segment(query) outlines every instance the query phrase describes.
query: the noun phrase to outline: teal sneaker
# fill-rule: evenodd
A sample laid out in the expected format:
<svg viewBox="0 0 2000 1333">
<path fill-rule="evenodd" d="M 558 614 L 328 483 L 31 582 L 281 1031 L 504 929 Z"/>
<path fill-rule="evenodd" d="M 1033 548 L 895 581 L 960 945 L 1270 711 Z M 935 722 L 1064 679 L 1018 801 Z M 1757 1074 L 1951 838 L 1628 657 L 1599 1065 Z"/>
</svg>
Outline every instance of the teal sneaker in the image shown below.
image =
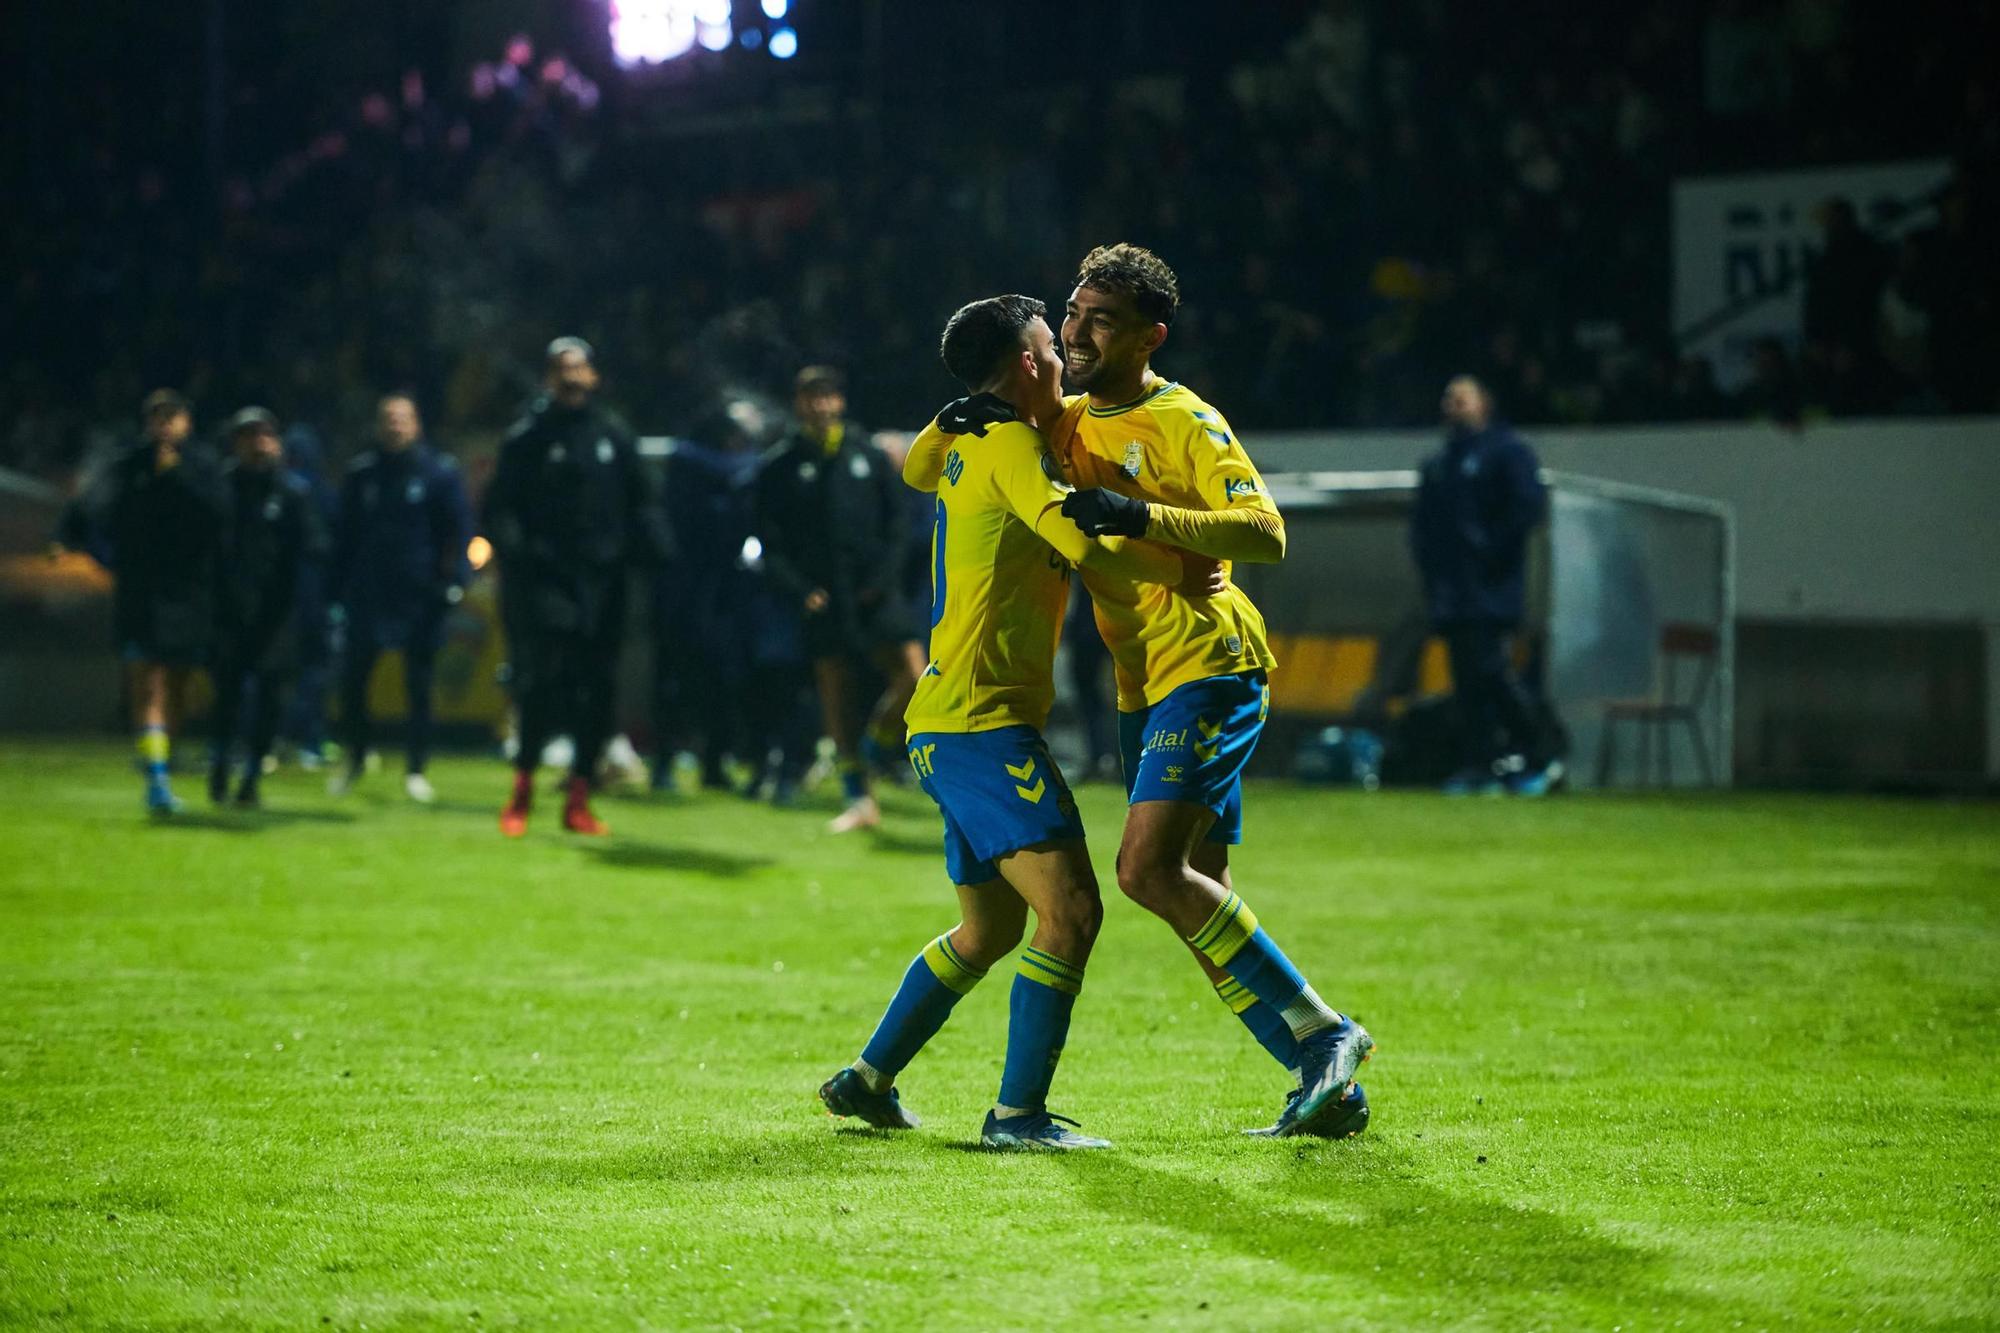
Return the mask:
<svg viewBox="0 0 2000 1333">
<path fill-rule="evenodd" d="M 1353 1083 L 1332 1111 L 1323 1113 L 1313 1126 L 1304 1130 L 1296 1129 L 1298 1107 L 1303 1098 L 1303 1089 L 1296 1089 L 1288 1095 L 1286 1104 L 1273 1126 L 1243 1131 L 1246 1135 L 1258 1137 L 1285 1137 L 1299 1134 L 1336 1139 L 1352 1138 L 1359 1135 L 1367 1128 L 1370 1112 L 1368 1100 L 1360 1084 Z"/>
<path fill-rule="evenodd" d="M 1505 790 L 1502 781 L 1491 772 L 1468 767 L 1453 774 L 1441 785 L 1440 790 L 1443 795 L 1456 797 L 1467 796 L 1487 796 L 1500 794 Z"/>
<path fill-rule="evenodd" d="M 858 1118 L 874 1128 L 902 1130 L 917 1128 L 921 1122 L 914 1113 L 901 1106 L 897 1091 L 892 1087 L 884 1093 L 876 1093 L 870 1090 L 858 1072 L 850 1067 L 838 1072 L 819 1088 L 819 1098 L 833 1116 Z"/>
<path fill-rule="evenodd" d="M 1064 1127 L 1078 1125 L 1074 1120 L 1044 1112 L 1001 1119 L 990 1110 L 981 1131 L 981 1145 L 991 1149 L 1030 1151 L 1062 1151 L 1107 1149 L 1113 1146 L 1108 1140 L 1085 1135 Z"/>
<path fill-rule="evenodd" d="M 1557 789 L 1563 782 L 1565 775 L 1564 765 L 1559 761 L 1553 761 L 1539 769 L 1525 769 L 1517 773 L 1511 773 L 1503 779 L 1503 784 L 1508 795 L 1531 798 L 1542 797 Z"/>
<path fill-rule="evenodd" d="M 1339 1024 L 1309 1036 L 1300 1043 L 1300 1094 L 1293 1121 L 1284 1134 L 1319 1133 L 1320 1118 L 1337 1114 L 1341 1100 L 1362 1063 L 1369 1058 L 1375 1042 L 1360 1024 L 1343 1015 Z"/>
<path fill-rule="evenodd" d="M 145 805 L 148 812 L 154 819 L 167 819 L 181 812 L 183 808 L 182 803 L 173 795 L 164 777 L 153 777 L 147 781 Z"/>
</svg>

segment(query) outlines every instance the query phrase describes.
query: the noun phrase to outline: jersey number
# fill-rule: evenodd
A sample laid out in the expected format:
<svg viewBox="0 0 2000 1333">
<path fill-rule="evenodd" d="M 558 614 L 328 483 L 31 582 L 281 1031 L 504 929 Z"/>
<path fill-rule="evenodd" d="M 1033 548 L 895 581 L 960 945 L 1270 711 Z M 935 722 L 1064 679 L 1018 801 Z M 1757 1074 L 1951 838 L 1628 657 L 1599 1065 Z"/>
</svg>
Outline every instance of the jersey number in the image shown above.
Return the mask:
<svg viewBox="0 0 2000 1333">
<path fill-rule="evenodd" d="M 946 594 L 946 557 L 947 509 L 940 498 L 936 503 L 933 536 L 933 597 L 930 616 L 930 625 L 934 630 L 943 618 Z"/>
</svg>

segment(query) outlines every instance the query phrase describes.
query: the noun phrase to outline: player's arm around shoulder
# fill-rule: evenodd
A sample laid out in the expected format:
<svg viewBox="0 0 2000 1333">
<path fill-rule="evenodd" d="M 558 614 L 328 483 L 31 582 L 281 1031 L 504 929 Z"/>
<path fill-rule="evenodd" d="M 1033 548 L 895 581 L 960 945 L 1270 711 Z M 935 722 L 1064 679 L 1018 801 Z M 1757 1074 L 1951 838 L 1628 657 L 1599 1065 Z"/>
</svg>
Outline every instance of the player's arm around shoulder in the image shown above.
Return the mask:
<svg viewBox="0 0 2000 1333">
<path fill-rule="evenodd" d="M 1191 396 L 1171 427 L 1184 439 L 1192 484 L 1206 508 L 1179 507 L 1156 501 L 1149 502 L 1148 537 L 1219 560 L 1278 564 L 1284 557 L 1287 541 L 1282 517 L 1244 447 L 1220 412 Z"/>
<path fill-rule="evenodd" d="M 1073 565 L 1130 582 L 1179 587 L 1186 574 L 1178 555 L 1155 543 L 1110 537 L 1092 539 L 1060 511 L 1068 488 L 1061 482 L 1059 469 L 1038 432 L 1021 422 L 989 431 L 986 444 L 993 449 L 989 470 L 1000 496 L 1016 516 Z"/>
</svg>

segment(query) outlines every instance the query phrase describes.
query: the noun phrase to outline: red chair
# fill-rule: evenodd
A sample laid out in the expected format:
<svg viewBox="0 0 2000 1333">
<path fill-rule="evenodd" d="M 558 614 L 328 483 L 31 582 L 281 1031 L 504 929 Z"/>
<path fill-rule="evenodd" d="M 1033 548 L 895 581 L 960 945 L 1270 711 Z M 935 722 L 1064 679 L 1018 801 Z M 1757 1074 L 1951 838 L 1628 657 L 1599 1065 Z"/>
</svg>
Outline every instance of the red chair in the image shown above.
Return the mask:
<svg viewBox="0 0 2000 1333">
<path fill-rule="evenodd" d="M 1598 787 L 1608 786 L 1615 766 L 1618 724 L 1630 721 L 1638 727 L 1639 778 L 1645 785 L 1654 766 L 1654 736 L 1659 738 L 1657 772 L 1662 786 L 1672 786 L 1671 728 L 1678 725 L 1685 727 L 1705 785 L 1715 786 L 1715 777 L 1703 731 L 1703 717 L 1710 690 L 1715 686 L 1721 638 L 1713 627 L 1683 623 L 1667 623 L 1661 630 L 1654 693 L 1645 697 L 1607 700 L 1599 746 L 1596 780 Z"/>
</svg>

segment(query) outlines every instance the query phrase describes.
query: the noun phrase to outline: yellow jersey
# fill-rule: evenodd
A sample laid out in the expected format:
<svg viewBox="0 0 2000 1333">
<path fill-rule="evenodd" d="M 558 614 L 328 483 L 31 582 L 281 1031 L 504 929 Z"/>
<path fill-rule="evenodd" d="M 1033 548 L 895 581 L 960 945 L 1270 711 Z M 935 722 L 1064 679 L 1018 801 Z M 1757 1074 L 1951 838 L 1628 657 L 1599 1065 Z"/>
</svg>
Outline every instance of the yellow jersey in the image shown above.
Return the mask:
<svg viewBox="0 0 2000 1333">
<path fill-rule="evenodd" d="M 1016 725 L 1044 727 L 1053 699 L 1053 666 L 1073 567 L 1080 563 L 1109 588 L 1129 589 L 1126 578 L 1147 577 L 1175 583 L 1181 572 L 1178 557 L 1152 544 L 1089 540 L 1059 510 L 1065 492 L 1039 433 L 1018 420 L 989 426 L 984 435 L 944 436 L 932 425 L 925 434 L 931 466 L 905 473 L 914 486 L 937 493 L 932 548 L 931 658 L 904 716 L 909 733 L 969 733 Z"/>
<path fill-rule="evenodd" d="M 1156 506 L 1147 536 L 1223 559 L 1240 549 L 1239 537 L 1257 538 L 1261 558 L 1274 559 L 1283 552 L 1283 522 L 1254 465 L 1222 415 L 1183 385 L 1161 381 L 1132 403 L 1105 409 L 1091 407 L 1086 396 L 1068 397 L 1049 449 L 1069 482 L 1078 488 L 1100 487 L 1181 510 L 1242 514 L 1249 524 L 1230 524 L 1228 538 L 1212 543 L 1193 536 L 1200 514 L 1181 522 Z M 1095 604 L 1097 624 L 1115 663 L 1119 710 L 1128 712 L 1157 703 L 1182 684 L 1215 676 L 1275 667 L 1260 612 L 1232 582 L 1216 597 L 1198 600 L 1169 594 L 1165 588 L 1108 581 L 1085 570 L 1085 584 Z"/>
</svg>

